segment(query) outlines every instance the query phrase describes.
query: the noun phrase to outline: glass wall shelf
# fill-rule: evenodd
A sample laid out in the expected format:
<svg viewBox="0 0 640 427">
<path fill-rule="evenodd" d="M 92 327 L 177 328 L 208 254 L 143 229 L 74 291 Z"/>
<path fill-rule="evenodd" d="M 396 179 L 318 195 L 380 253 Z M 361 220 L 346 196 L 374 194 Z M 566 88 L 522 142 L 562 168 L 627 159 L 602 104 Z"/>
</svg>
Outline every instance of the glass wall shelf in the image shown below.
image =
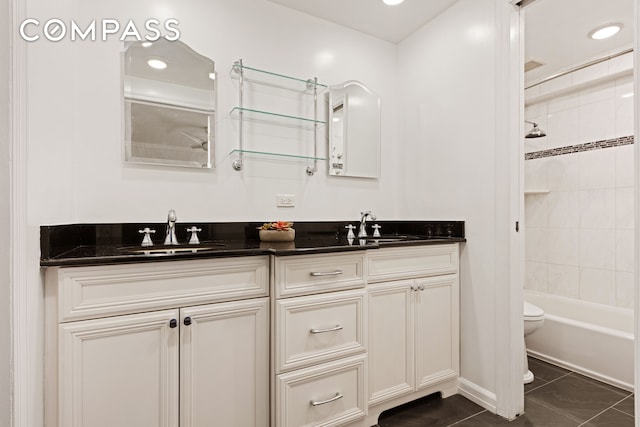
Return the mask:
<svg viewBox="0 0 640 427">
<path fill-rule="evenodd" d="M 309 156 L 297 155 L 284 153 L 264 152 L 263 151 L 247 150 L 234 149 L 229 153 L 230 155 L 239 154 L 249 154 L 280 157 L 297 159 L 306 160 L 313 160 L 326 161 L 328 158 Z"/>
<path fill-rule="evenodd" d="M 270 112 L 238 107 L 234 107 L 230 112 L 231 117 L 238 119 L 240 118 L 240 113 L 242 113 L 242 118 L 246 120 L 293 127 L 303 128 L 311 130 L 315 129 L 315 125 L 324 126 L 326 122 L 308 118 L 293 116 Z"/>
<path fill-rule="evenodd" d="M 285 89 L 313 94 L 314 90 L 314 79 L 301 79 L 246 66 L 236 61 L 231 69 L 230 75 L 234 78 L 239 78 L 241 73 L 246 81 L 272 86 Z M 329 86 L 316 82 L 315 86 L 318 94 Z"/>
<path fill-rule="evenodd" d="M 312 166 L 307 166 L 306 171 L 307 175 L 312 176 L 317 172 L 317 161 L 326 159 L 318 156 L 318 128 L 326 123 L 318 119 L 318 92 L 328 87 L 318 83 L 316 78 L 304 80 L 280 74 L 245 66 L 241 59 L 233 63 L 231 70 L 231 77 L 238 78 L 239 82 L 238 89 L 238 104 L 230 111 L 230 115 L 239 120 L 238 133 L 238 148 L 232 151 L 236 158 L 231 165 L 237 171 L 243 170 L 243 154 L 252 154 L 276 156 L 281 158 L 302 159 L 313 162 Z M 261 151 L 245 150 L 243 144 L 243 124 L 244 120 L 298 128 L 313 130 L 313 156 L 303 156 L 295 154 L 275 153 Z M 309 98 L 313 103 L 313 119 L 248 108 L 243 102 L 244 98 L 243 94 L 245 89 L 245 83 L 250 81 L 262 85 L 268 85 L 281 89 L 294 90 L 299 93 L 314 95 L 304 100 L 305 104 Z"/>
</svg>

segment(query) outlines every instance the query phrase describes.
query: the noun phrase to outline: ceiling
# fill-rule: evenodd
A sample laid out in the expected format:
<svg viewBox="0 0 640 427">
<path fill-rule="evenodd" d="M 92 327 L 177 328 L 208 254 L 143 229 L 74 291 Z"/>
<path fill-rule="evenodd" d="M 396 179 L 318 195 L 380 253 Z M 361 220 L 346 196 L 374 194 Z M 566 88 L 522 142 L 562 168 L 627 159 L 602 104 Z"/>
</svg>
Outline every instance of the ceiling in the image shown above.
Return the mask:
<svg viewBox="0 0 640 427">
<path fill-rule="evenodd" d="M 593 59 L 600 58 L 633 46 L 634 39 L 633 20 L 634 0 L 538 0 L 525 9 L 525 62 L 533 59 L 546 64 L 525 74 L 525 83 L 535 82 L 543 78 L 585 63 Z M 622 30 L 610 39 L 602 40 L 591 40 L 587 34 L 596 27 L 612 22 L 624 24 Z"/>
<path fill-rule="evenodd" d="M 598 57 L 604 56 L 633 46 L 633 0 L 537 0 L 525 7 L 525 61 L 535 59 L 546 64 L 525 74 L 525 83 L 535 82 L 545 77 Z M 379 0 L 270 0 L 269 1 L 333 22 L 393 43 L 398 43 L 456 2 L 458 0 L 405 0 L 402 4 L 395 6 L 387 6 Z M 595 41 L 588 38 L 587 34 L 594 28 L 609 22 L 621 22 L 624 26 L 622 31 L 608 40 Z"/>
<path fill-rule="evenodd" d="M 394 6 L 387 6 L 380 0 L 270 0 L 270 1 L 356 30 L 394 43 L 398 43 L 456 2 L 458 0 L 407 0 L 402 4 Z"/>
</svg>

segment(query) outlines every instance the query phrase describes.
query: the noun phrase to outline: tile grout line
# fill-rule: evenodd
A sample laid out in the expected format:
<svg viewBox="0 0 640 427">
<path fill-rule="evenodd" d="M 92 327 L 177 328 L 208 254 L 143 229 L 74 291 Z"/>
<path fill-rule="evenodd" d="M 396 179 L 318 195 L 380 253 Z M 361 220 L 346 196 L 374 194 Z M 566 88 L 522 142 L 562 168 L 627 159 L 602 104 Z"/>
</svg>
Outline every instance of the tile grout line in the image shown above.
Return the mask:
<svg viewBox="0 0 640 427">
<path fill-rule="evenodd" d="M 523 394 L 526 396 L 529 392 L 540 389 L 545 386 L 554 382 L 571 374 L 572 370 L 558 377 L 549 381 L 546 381 L 542 384 L 537 387 L 530 390 Z M 457 421 L 454 423 L 447 425 L 447 427 L 450 427 L 458 425 L 463 422 L 471 419 L 485 412 L 489 411 L 485 409 L 479 412 Z M 556 410 L 558 408 L 548 407 L 535 399 L 531 399 L 537 403 L 550 409 L 559 414 L 561 413 Z M 569 417 L 570 418 L 577 422 L 580 422 L 580 420 Z M 526 411 L 519 415 L 522 416 L 527 412 Z"/>
<path fill-rule="evenodd" d="M 472 415 L 466 417 L 455 422 L 451 424 L 448 424 L 447 427 L 451 427 L 457 425 L 458 425 L 464 421 L 470 420 L 470 419 L 475 417 L 485 412 L 488 412 L 488 410 L 484 409 Z"/>
<path fill-rule="evenodd" d="M 552 380 L 548 381 L 544 384 L 539 387 L 538 387 L 533 390 L 537 390 L 545 386 L 553 383 L 572 374 L 574 372 L 570 371 Z M 532 390 L 531 390 L 529 391 L 534 391 Z"/>
<path fill-rule="evenodd" d="M 541 406 L 550 410 L 557 414 L 561 415 L 576 422 L 580 424 L 581 426 L 583 421 L 580 419 L 571 414 L 564 411 L 557 407 L 550 405 L 543 401 L 538 400 L 534 398 L 529 398 L 533 401 Z"/>
<path fill-rule="evenodd" d="M 526 396 L 529 393 L 535 390 L 537 390 L 543 387 L 549 383 L 550 382 L 546 381 L 540 379 L 540 381 L 543 381 L 543 383 L 535 387 L 530 389 L 531 390 L 524 391 L 524 395 Z"/>
<path fill-rule="evenodd" d="M 564 412 L 555 407 L 548 405 L 543 402 L 538 400 L 533 397 L 528 397 L 533 401 L 547 408 L 565 416 L 579 423 L 578 427 L 583 426 L 608 410 L 613 409 L 626 415 L 634 419 L 636 418 L 614 407 L 619 404 L 634 395 L 631 393 L 628 395 L 623 397 L 618 401 L 614 403 L 597 414 L 585 421 L 583 421 L 572 415 Z M 561 379 L 577 373 L 573 371 L 570 371 L 565 374 L 559 377 L 545 383 L 525 393 L 525 398 L 527 394 L 535 390 L 538 390 L 547 385 L 557 381 Z M 575 375 L 572 376 L 576 377 Z"/>
<path fill-rule="evenodd" d="M 578 427 L 585 425 L 602 414 L 610 409 L 616 409 L 613 407 L 619 404 L 623 401 L 627 399 L 629 396 L 625 396 L 624 398 L 613 404 L 592 417 L 581 423 Z M 624 413 L 625 412 L 619 411 L 620 412 Z"/>
<path fill-rule="evenodd" d="M 633 415 L 628 414 L 628 413 L 617 408 L 613 407 L 614 408 L 610 408 L 616 411 L 626 415 L 632 418 L 633 419 L 635 419 L 635 416 Z"/>
<path fill-rule="evenodd" d="M 531 396 L 531 393 L 541 389 L 546 386 L 569 376 L 580 379 L 584 376 L 589 382 L 593 381 L 596 386 L 600 385 L 600 381 L 587 377 L 573 371 L 567 370 L 567 372 L 558 372 L 559 376 L 548 381 L 538 379 L 542 384 L 525 392 L 524 397 L 532 402 L 574 422 L 576 427 L 584 427 L 608 411 L 613 410 L 619 414 L 621 413 L 632 419 L 630 420 L 635 420 L 635 416 L 615 407 L 628 399 L 634 399 L 634 393 L 622 390 L 619 390 L 625 394 L 618 393 L 619 400 L 613 403 L 586 420 L 584 420 L 579 417 L 566 412 L 559 407 L 553 406 L 552 402 L 547 403 Z M 469 421 L 473 424 L 474 417 L 479 423 L 482 419 L 477 418 L 485 413 L 491 414 L 491 411 L 480 407 L 477 412 L 451 423 L 446 424 L 446 427 L 455 427 Z M 518 418 L 526 413 L 524 411 Z M 609 384 L 603 383 L 603 387 Z M 610 389 L 607 386 L 606 390 Z"/>
<path fill-rule="evenodd" d="M 529 396 L 529 399 L 546 408 L 556 413 L 564 416 L 578 423 L 582 423 L 583 421 L 576 417 L 570 414 L 563 411 L 559 408 L 549 405 L 545 402 L 539 400 L 534 397 Z M 553 383 L 574 373 L 573 371 L 570 371 L 538 387 L 533 390 L 538 390 L 545 386 Z"/>
</svg>

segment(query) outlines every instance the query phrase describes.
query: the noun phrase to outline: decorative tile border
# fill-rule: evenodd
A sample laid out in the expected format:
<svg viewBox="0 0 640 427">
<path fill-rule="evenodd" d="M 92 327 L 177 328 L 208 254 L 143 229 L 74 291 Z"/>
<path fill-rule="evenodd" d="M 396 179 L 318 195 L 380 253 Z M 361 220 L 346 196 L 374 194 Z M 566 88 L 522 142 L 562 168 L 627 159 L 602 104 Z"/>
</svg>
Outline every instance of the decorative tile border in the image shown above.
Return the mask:
<svg viewBox="0 0 640 427">
<path fill-rule="evenodd" d="M 599 149 L 614 147 L 632 144 L 634 143 L 634 135 L 604 140 L 591 142 L 575 145 L 550 149 L 527 153 L 525 155 L 525 160 L 537 159 L 568 154 Z"/>
</svg>

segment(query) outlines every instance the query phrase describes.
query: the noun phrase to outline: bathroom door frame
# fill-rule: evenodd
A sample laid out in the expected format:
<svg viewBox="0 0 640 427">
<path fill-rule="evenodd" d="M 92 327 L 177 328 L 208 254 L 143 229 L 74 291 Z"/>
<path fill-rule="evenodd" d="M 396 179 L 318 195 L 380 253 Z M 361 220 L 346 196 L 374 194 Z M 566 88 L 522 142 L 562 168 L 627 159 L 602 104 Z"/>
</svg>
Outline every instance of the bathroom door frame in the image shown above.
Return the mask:
<svg viewBox="0 0 640 427">
<path fill-rule="evenodd" d="M 634 316 L 635 320 L 634 335 L 634 346 L 635 350 L 634 365 L 635 372 L 634 385 L 634 402 L 635 426 L 640 427 L 640 399 L 638 387 L 640 383 L 640 366 L 639 362 L 640 354 L 640 317 L 638 312 L 640 308 L 640 220 L 640 138 L 640 103 L 638 99 L 638 89 L 640 86 L 640 57 L 639 53 L 640 41 L 640 0 L 634 0 L 634 101 L 634 170 L 635 176 L 634 197 L 635 201 L 634 224 L 634 288 L 635 292 L 634 305 Z"/>
<path fill-rule="evenodd" d="M 634 303 L 634 401 L 635 426 L 640 427 L 640 398 L 639 394 L 640 376 L 640 338 L 640 317 L 639 313 L 640 307 L 640 263 L 640 146 L 640 105 L 637 88 L 640 88 L 640 0 L 633 0 L 634 4 L 633 20 L 634 24 L 634 97 L 635 101 L 634 108 L 634 170 L 635 176 L 634 197 L 635 201 L 634 224 L 634 288 L 635 292 Z M 513 5 L 520 4 L 522 9 L 537 0 L 510 0 Z M 520 35 L 523 42 L 524 40 L 524 25 L 522 22 Z M 521 193 L 524 194 L 524 180 L 521 178 Z M 519 92 L 524 99 L 524 84 Z M 521 49 L 524 59 L 524 42 Z"/>
<path fill-rule="evenodd" d="M 496 414 L 511 420 L 524 413 L 523 359 L 524 345 L 523 298 L 524 268 L 524 191 L 523 179 L 524 171 L 524 144 L 522 138 L 524 127 L 524 18 L 522 0 L 504 0 L 496 3 L 496 53 L 496 112 L 495 116 L 496 142 L 496 164 L 502 164 L 496 171 L 496 206 L 500 207 L 496 212 L 495 225 L 497 246 L 495 251 L 496 267 L 496 287 L 495 291 L 496 323 L 495 345 L 496 357 L 495 375 L 496 379 Z"/>
</svg>

